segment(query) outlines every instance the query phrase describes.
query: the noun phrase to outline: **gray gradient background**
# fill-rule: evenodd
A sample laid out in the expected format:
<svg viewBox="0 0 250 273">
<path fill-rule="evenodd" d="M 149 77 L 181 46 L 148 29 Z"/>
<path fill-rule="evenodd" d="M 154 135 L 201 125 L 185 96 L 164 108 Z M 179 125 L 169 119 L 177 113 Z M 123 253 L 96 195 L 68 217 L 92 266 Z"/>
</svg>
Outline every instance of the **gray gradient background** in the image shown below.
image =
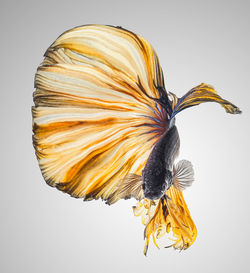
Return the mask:
<svg viewBox="0 0 250 273">
<path fill-rule="evenodd" d="M 0 1 L 1 51 L 1 183 L 0 272 L 54 272 L 177 272 L 249 272 L 250 217 L 249 154 L 249 108 L 250 92 L 249 87 L 250 39 L 249 35 L 250 21 L 250 1 L 123 1 Z M 194 245 L 187 250 L 180 253 L 171 249 L 156 250 L 151 241 L 147 259 L 143 255 L 143 226 L 138 218 L 133 216 L 131 206 L 135 204 L 134 200 L 122 201 L 110 207 L 100 201 L 82 202 L 47 186 L 40 173 L 31 142 L 31 110 L 34 74 L 46 49 L 61 33 L 70 28 L 87 23 L 120 25 L 141 35 L 151 42 L 157 52 L 164 70 L 167 89 L 180 96 L 196 85 L 202 82 L 214 85 L 221 96 L 231 101 L 243 110 L 243 114 L 236 116 L 226 114 L 220 106 L 209 103 L 183 112 L 176 118 L 181 138 L 181 157 L 191 160 L 195 168 L 196 180 L 193 186 L 184 193 L 185 198 L 198 229 L 198 236 Z"/>
</svg>

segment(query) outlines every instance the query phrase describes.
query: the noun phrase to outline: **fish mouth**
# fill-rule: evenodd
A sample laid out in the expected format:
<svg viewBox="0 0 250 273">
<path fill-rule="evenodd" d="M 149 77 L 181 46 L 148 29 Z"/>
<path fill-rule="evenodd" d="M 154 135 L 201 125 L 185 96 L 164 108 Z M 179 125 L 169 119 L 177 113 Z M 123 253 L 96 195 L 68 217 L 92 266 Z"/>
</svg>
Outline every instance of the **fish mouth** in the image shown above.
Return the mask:
<svg viewBox="0 0 250 273">
<path fill-rule="evenodd" d="M 155 190 L 149 189 L 145 189 L 144 192 L 144 197 L 151 200 L 155 200 L 159 199 L 164 196 L 164 195 L 166 192 L 167 188 L 167 184 L 165 184 L 160 188 L 162 189 L 153 189 Z"/>
</svg>

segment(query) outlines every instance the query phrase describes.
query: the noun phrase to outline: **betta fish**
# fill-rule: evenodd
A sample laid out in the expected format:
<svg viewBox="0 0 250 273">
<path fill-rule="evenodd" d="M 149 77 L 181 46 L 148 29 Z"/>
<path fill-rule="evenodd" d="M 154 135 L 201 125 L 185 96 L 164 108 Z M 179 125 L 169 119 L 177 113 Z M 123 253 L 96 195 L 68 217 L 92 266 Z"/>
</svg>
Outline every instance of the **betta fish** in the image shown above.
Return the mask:
<svg viewBox="0 0 250 273">
<path fill-rule="evenodd" d="M 158 57 L 150 43 L 142 37 L 124 28 L 104 25 L 84 25 L 67 31 L 58 37 L 45 53 L 44 59 L 37 69 L 35 80 L 34 104 L 32 108 L 33 124 L 33 144 L 42 174 L 47 184 L 84 201 L 96 199 L 101 199 L 110 205 L 121 199 L 135 198 L 138 202 L 133 208 L 134 215 L 142 217 L 142 222 L 145 226 L 144 235 L 145 242 L 144 253 L 146 255 L 150 239 L 158 246 L 156 239 L 169 235 L 173 243 L 171 247 L 181 250 L 186 249 L 193 244 L 198 233 L 183 196 L 183 190 L 194 182 L 194 173 L 192 164 L 187 160 L 176 161 L 180 147 L 180 139 L 175 123 L 176 115 L 183 110 L 204 102 L 218 102 L 229 114 L 239 114 L 241 110 L 230 102 L 220 97 L 212 86 L 202 83 L 193 88 L 180 98 L 165 89 L 163 74 Z"/>
</svg>

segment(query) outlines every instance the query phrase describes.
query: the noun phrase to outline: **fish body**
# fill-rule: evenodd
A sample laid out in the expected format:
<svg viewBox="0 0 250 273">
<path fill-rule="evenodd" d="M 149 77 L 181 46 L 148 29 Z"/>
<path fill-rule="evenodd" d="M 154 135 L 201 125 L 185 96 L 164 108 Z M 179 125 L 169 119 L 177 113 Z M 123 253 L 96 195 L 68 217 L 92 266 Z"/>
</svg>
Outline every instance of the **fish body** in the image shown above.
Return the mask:
<svg viewBox="0 0 250 273">
<path fill-rule="evenodd" d="M 144 193 L 145 198 L 153 200 L 160 199 L 165 193 L 173 183 L 173 165 L 176 158 L 179 152 L 180 144 L 180 140 L 177 128 L 175 125 L 169 129 L 165 132 L 155 145 L 150 154 L 145 167 L 142 172 L 142 178 L 143 182 L 142 186 Z"/>
<path fill-rule="evenodd" d="M 213 86 L 203 83 L 197 85 L 180 98 L 170 92 L 166 91 L 163 73 L 157 54 L 149 42 L 141 36 L 121 27 L 102 25 L 84 25 L 66 31 L 56 39 L 44 54 L 44 59 L 37 69 L 35 79 L 34 104 L 32 108 L 33 126 L 33 144 L 42 174 L 47 184 L 76 198 L 81 198 L 85 201 L 101 199 L 110 205 L 122 199 L 134 198 L 139 201 L 133 208 L 135 216 L 141 216 L 144 226 L 145 243 L 144 252 L 146 256 L 150 237 L 157 246 L 156 240 L 166 235 L 171 237 L 173 248 L 181 250 L 190 247 L 196 239 L 197 231 L 183 196 L 182 191 L 194 181 L 193 165 L 185 159 L 175 163 L 180 144 L 178 132 L 174 121 L 177 114 L 186 109 L 207 102 L 215 102 L 221 105 L 227 113 L 237 114 L 241 112 L 237 106 L 219 96 Z"/>
</svg>

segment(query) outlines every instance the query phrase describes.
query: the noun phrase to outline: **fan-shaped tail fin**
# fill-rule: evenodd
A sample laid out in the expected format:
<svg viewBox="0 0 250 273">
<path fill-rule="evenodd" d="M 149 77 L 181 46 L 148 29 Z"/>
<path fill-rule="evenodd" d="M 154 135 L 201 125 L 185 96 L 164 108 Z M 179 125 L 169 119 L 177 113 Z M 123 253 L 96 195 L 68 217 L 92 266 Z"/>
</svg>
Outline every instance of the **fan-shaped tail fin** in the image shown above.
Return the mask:
<svg viewBox="0 0 250 273">
<path fill-rule="evenodd" d="M 126 198 L 140 194 L 140 183 L 136 184 L 138 188 L 128 183 L 127 175 L 131 173 L 140 176 L 153 146 L 168 128 L 170 114 L 166 110 L 162 100 L 166 100 L 162 70 L 157 56 L 151 45 L 142 37 L 124 29 L 109 26 L 97 25 L 86 25 L 69 30 L 61 35 L 50 47 L 46 52 L 44 60 L 37 70 L 35 81 L 33 116 L 33 141 L 40 167 L 47 183 L 52 186 L 77 198 L 83 198 L 89 200 L 100 198 L 108 202 L 116 202 L 118 197 Z M 117 191 L 117 185 L 123 180 L 126 184 Z"/>
</svg>

